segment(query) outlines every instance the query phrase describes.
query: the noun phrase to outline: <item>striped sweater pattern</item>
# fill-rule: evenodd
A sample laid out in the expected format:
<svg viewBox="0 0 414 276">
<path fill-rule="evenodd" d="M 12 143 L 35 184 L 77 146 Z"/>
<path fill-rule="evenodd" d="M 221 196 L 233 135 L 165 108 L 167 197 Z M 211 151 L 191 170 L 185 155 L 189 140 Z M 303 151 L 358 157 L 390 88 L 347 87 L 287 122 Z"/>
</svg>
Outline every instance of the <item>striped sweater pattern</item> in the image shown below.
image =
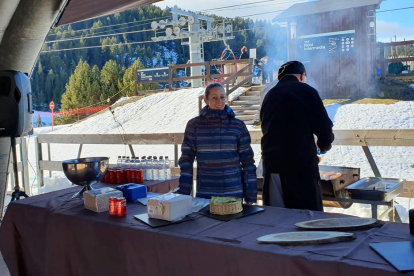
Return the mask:
<svg viewBox="0 0 414 276">
<path fill-rule="evenodd" d="M 240 198 L 244 198 L 247 203 L 255 203 L 257 199 L 257 189 L 256 168 L 254 164 L 254 155 L 251 146 L 251 140 L 250 135 L 244 123 L 240 120 L 235 118 L 235 114 L 229 106 L 226 106 L 224 110 L 212 110 L 207 106 L 202 109 L 200 116 L 194 118 L 189 121 L 186 128 L 182 148 L 182 153 L 179 163 L 181 170 L 179 193 L 186 194 L 190 194 L 193 186 L 193 165 L 195 158 L 197 161 L 197 197 L 206 198 L 210 198 L 213 196 L 232 196 Z"/>
</svg>

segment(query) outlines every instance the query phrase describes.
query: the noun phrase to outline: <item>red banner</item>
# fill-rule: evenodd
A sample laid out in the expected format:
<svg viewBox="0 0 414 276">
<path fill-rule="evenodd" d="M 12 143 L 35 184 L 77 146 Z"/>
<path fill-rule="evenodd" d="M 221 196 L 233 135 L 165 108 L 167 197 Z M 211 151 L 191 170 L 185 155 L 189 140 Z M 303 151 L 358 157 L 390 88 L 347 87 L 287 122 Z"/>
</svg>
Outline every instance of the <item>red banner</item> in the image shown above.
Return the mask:
<svg viewBox="0 0 414 276">
<path fill-rule="evenodd" d="M 58 112 L 54 112 L 55 116 L 67 116 L 79 114 L 89 114 L 96 113 L 105 109 L 109 107 L 111 105 L 107 105 L 105 106 L 99 106 L 82 108 L 66 110 L 62 110 Z"/>
</svg>

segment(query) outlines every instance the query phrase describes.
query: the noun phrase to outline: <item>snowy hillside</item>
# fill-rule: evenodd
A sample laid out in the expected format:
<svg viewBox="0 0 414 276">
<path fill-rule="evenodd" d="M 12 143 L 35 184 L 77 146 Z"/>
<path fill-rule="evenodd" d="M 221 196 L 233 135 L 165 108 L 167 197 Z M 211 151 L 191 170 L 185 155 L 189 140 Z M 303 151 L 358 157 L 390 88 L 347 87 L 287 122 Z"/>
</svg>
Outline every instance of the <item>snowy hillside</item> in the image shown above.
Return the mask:
<svg viewBox="0 0 414 276">
<path fill-rule="evenodd" d="M 132 103 L 127 103 L 116 108 L 114 115 L 116 120 L 122 124 L 125 133 L 160 133 L 183 132 L 188 120 L 198 115 L 198 97 L 203 93 L 203 89 L 183 89 L 178 91 L 154 94 Z M 344 105 L 336 104 L 325 107 L 333 121 L 335 129 L 414 129 L 414 115 L 411 110 L 414 106 L 414 102 L 399 102 L 393 105 L 353 104 Z M 370 147 L 382 176 L 399 178 L 414 179 L 414 148 L 392 147 Z M 111 134 L 124 133 L 109 111 L 105 111 L 76 124 L 56 127 L 53 133 L 68 134 Z M 361 177 L 374 176 L 361 147 L 334 146 L 331 151 L 322 156 L 322 164 L 355 167 L 361 168 Z M 109 156 L 111 163 L 115 163 L 117 155 L 130 155 L 128 147 L 121 145 L 84 145 L 81 157 L 96 156 Z M 135 145 L 134 150 L 137 156 L 149 155 L 154 156 L 167 155 L 173 157 L 173 145 Z M 51 144 L 52 160 L 62 160 L 76 158 L 79 145 L 69 145 Z M 336 209 L 328 210 L 332 211 L 369 217 L 370 209 L 355 203 L 349 210 Z M 66 187 L 65 180 L 59 180 L 64 174 L 57 172 L 53 172 L 52 179 L 47 179 L 47 188 L 38 189 L 40 193 L 56 188 L 53 184 L 57 182 L 59 187 Z M 29 160 L 34 166 L 35 160 L 33 137 L 29 141 Z M 258 164 L 260 156 L 260 145 L 252 145 L 255 155 L 256 164 Z M 39 133 L 50 133 L 51 127 L 35 128 L 35 135 Z M 400 209 L 407 209 L 408 199 L 398 199 Z M 242 89 L 235 92 L 232 97 L 245 91 Z M 35 178 L 35 172 L 31 171 L 31 180 Z M 47 156 L 45 149 L 42 156 Z M 36 190 L 35 184 L 32 190 Z"/>
</svg>

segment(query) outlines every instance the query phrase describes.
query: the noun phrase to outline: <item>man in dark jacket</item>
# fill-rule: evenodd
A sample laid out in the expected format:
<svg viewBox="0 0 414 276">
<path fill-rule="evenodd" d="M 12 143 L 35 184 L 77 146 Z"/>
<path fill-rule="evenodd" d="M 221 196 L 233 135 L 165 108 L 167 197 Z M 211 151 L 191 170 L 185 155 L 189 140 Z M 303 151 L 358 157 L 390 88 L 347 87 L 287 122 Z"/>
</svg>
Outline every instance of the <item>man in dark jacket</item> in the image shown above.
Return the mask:
<svg viewBox="0 0 414 276">
<path fill-rule="evenodd" d="M 262 123 L 262 130 L 263 134 L 262 143 L 263 168 L 264 172 L 264 185 L 263 196 L 265 205 L 276 206 L 297 209 L 305 209 L 323 211 L 318 165 L 317 148 L 323 153 L 329 150 L 334 139 L 332 129 L 333 125 L 328 116 L 318 92 L 306 83 L 306 72 L 302 62 L 292 61 L 281 66 L 278 77 L 279 83 L 267 93 L 263 102 L 260 115 Z M 318 138 L 316 147 L 314 135 Z"/>
</svg>

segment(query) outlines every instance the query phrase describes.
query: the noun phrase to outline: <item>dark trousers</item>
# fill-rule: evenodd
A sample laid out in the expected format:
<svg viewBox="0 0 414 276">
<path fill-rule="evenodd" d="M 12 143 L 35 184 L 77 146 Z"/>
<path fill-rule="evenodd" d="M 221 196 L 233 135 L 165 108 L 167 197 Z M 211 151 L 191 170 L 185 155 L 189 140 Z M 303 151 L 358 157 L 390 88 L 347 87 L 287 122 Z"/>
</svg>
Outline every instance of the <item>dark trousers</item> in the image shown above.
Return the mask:
<svg viewBox="0 0 414 276">
<path fill-rule="evenodd" d="M 300 173 L 279 173 L 279 175 L 283 193 L 283 199 L 285 208 L 296 209 L 304 209 L 316 211 L 323 211 L 322 195 L 320 183 L 320 178 L 316 179 Z M 269 193 L 270 173 L 265 175 L 264 180 L 263 195 L 264 205 L 270 206 L 271 198 L 273 195 Z"/>
</svg>

